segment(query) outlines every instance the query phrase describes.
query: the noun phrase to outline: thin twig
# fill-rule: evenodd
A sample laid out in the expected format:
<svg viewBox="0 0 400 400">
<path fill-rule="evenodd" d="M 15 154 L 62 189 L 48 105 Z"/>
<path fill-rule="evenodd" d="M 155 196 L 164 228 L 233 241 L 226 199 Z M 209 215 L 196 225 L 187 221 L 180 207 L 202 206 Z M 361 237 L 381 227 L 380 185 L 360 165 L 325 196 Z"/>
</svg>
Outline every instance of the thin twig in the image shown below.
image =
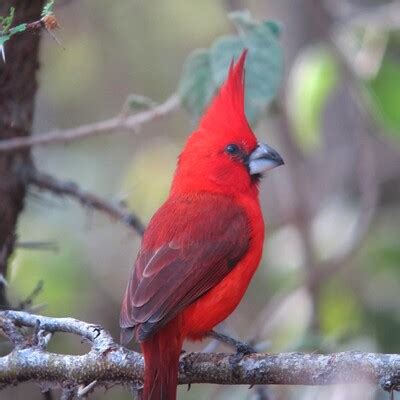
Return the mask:
<svg viewBox="0 0 400 400">
<path fill-rule="evenodd" d="M 165 102 L 158 105 L 153 108 L 127 117 L 119 115 L 120 116 L 94 123 L 91 123 L 74 128 L 62 130 L 56 130 L 40 135 L 29 137 L 23 137 L 0 141 L 0 153 L 6 153 L 24 150 L 33 146 L 44 146 L 54 144 L 67 143 L 73 141 L 96 136 L 108 133 L 109 134 L 124 131 L 137 131 L 139 127 L 144 124 L 169 114 L 178 109 L 180 102 L 177 94 L 172 94 Z"/>
<path fill-rule="evenodd" d="M 26 310 L 30 307 L 32 306 L 33 302 L 38 295 L 42 292 L 44 284 L 43 280 L 39 280 L 39 281 L 33 290 L 31 294 L 27 296 L 24 300 L 20 302 L 18 309 L 21 310 Z"/>
<path fill-rule="evenodd" d="M 35 171 L 30 171 L 26 173 L 26 178 L 30 184 L 34 185 L 41 190 L 46 190 L 60 196 L 67 196 L 78 201 L 84 206 L 101 212 L 116 220 L 120 221 L 140 235 L 142 235 L 144 231 L 144 226 L 137 215 L 132 212 L 129 212 L 122 206 L 106 200 L 97 195 L 81 189 L 76 183 L 61 181 L 47 174 L 45 174 Z"/>
<path fill-rule="evenodd" d="M 91 392 L 92 392 L 97 384 L 97 380 L 95 380 L 93 381 L 87 385 L 79 388 L 77 393 L 77 397 L 79 398 L 83 398 L 89 394 Z"/>
</svg>

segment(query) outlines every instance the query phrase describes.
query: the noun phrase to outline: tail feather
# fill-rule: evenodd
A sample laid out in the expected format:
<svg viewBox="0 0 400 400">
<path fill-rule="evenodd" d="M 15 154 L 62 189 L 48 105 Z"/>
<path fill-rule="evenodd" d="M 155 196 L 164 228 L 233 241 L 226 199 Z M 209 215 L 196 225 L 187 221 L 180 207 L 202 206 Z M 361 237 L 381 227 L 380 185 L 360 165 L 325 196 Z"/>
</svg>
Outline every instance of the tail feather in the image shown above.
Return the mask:
<svg viewBox="0 0 400 400">
<path fill-rule="evenodd" d="M 171 321 L 151 337 L 145 341 L 141 343 L 142 350 L 144 355 L 145 362 L 144 387 L 143 400 L 176 400 L 177 381 L 178 375 L 179 357 L 181 352 L 183 340 L 179 333 L 180 329 L 176 325 L 176 321 Z"/>
</svg>

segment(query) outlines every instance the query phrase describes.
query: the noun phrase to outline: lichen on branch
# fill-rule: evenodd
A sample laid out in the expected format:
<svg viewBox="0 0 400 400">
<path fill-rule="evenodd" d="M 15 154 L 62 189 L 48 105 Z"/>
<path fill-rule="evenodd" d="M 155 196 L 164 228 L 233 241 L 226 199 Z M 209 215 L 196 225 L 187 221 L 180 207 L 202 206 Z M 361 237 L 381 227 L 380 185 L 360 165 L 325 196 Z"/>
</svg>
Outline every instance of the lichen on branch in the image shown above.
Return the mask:
<svg viewBox="0 0 400 400">
<path fill-rule="evenodd" d="M 125 348 L 116 343 L 108 332 L 98 325 L 86 323 L 72 318 L 51 318 L 18 311 L 2 311 L 0 315 L 0 328 L 12 343 L 13 349 L 8 355 L 0 358 L 0 387 L 15 385 L 25 382 L 35 382 L 53 387 L 73 389 L 114 384 L 128 385 L 133 388 L 141 389 L 144 363 L 141 354 Z M 400 354 L 380 354 L 349 351 L 335 354 L 322 354 L 288 353 L 274 354 L 256 353 L 245 356 L 239 361 L 230 354 L 218 353 L 190 353 L 182 356 L 180 365 L 179 380 L 181 384 L 197 383 L 263 385 L 269 384 L 290 385 L 319 385 L 365 383 L 380 385 L 387 391 L 395 390 L 400 387 Z M 56 332 L 63 332 L 78 335 L 90 345 L 90 349 L 85 355 L 65 355 L 48 352 L 46 348 L 51 336 Z M 21 327 L 32 327 L 34 332 L 27 335 Z"/>
</svg>

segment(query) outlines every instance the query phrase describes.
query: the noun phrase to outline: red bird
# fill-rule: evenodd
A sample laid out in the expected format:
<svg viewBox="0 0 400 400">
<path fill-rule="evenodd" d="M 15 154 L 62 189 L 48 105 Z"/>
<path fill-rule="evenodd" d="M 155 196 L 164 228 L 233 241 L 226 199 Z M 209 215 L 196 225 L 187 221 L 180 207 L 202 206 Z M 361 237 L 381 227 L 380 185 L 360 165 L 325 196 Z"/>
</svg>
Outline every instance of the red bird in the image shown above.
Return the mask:
<svg viewBox="0 0 400 400">
<path fill-rule="evenodd" d="M 245 50 L 235 65 L 231 64 L 228 77 L 201 120 L 198 128 L 189 138 L 180 156 L 168 199 L 154 215 L 144 235 L 140 250 L 129 280 L 122 306 L 120 320 L 122 342 L 126 344 L 134 335 L 141 345 L 145 361 L 144 388 L 143 400 L 176 400 L 176 393 L 179 357 L 184 339 L 198 340 L 231 314 L 240 302 L 259 263 L 262 254 L 264 235 L 264 224 L 258 196 L 258 185 L 262 173 L 283 164 L 283 160 L 274 149 L 258 142 L 245 117 L 244 102 L 244 65 L 247 51 Z"/>
</svg>

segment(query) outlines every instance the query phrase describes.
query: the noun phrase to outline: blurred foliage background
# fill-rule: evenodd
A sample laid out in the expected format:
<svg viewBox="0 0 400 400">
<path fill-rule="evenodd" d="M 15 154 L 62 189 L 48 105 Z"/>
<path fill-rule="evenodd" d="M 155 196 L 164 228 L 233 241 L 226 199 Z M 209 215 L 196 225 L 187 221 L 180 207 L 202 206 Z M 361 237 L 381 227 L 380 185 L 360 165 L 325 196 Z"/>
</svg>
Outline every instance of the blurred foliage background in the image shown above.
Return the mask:
<svg viewBox="0 0 400 400">
<path fill-rule="evenodd" d="M 40 87 L 36 105 L 35 134 L 108 118 L 119 113 L 126 98 L 133 93 L 142 94 L 160 103 L 176 90 L 186 58 L 195 48 L 207 48 L 219 37 L 236 31 L 226 15 L 233 10 L 248 8 L 256 19 L 274 19 L 282 26 L 280 41 L 284 56 L 283 83 L 278 95 L 255 129 L 258 136 L 278 149 L 287 163 L 262 181 L 261 198 L 267 223 L 267 237 L 262 264 L 240 307 L 221 327 L 227 333 L 255 343 L 260 351 L 339 351 L 347 349 L 380 352 L 400 352 L 400 66 L 399 3 L 382 1 L 255 0 L 153 1 L 60 0 L 54 9 L 63 29 L 56 33 L 66 50 L 61 49 L 50 37 L 44 36 L 41 52 Z M 9 294 L 16 303 L 24 299 L 42 280 L 45 286 L 35 301 L 42 313 L 54 316 L 70 316 L 104 325 L 117 339 L 119 307 L 128 276 L 140 244 L 140 238 L 122 225 L 76 204 L 32 189 L 18 228 L 19 242 L 48 241 L 56 243 L 57 251 L 19 248 L 12 260 Z M 180 149 L 194 125 L 191 116 L 182 109 L 167 118 L 145 125 L 136 133 L 106 135 L 77 142 L 34 149 L 34 160 L 39 169 L 71 181 L 110 200 L 123 201 L 146 222 L 165 199 Z M 181 399 L 383 399 L 389 396 L 373 387 L 362 386 L 322 388 L 282 387 L 258 388 L 193 385 L 189 392 L 185 386 L 179 389 Z M 26 385 L 0 392 L 0 399 L 39 399 L 43 397 L 37 388 Z M 53 346 L 53 351 L 78 353 L 85 350 L 74 338 L 60 336 Z M 121 388 L 113 388 L 108 391 L 98 390 L 92 397 L 98 399 L 129 399 L 129 393 Z M 206 344 L 188 344 L 185 349 L 202 349 Z"/>
</svg>

